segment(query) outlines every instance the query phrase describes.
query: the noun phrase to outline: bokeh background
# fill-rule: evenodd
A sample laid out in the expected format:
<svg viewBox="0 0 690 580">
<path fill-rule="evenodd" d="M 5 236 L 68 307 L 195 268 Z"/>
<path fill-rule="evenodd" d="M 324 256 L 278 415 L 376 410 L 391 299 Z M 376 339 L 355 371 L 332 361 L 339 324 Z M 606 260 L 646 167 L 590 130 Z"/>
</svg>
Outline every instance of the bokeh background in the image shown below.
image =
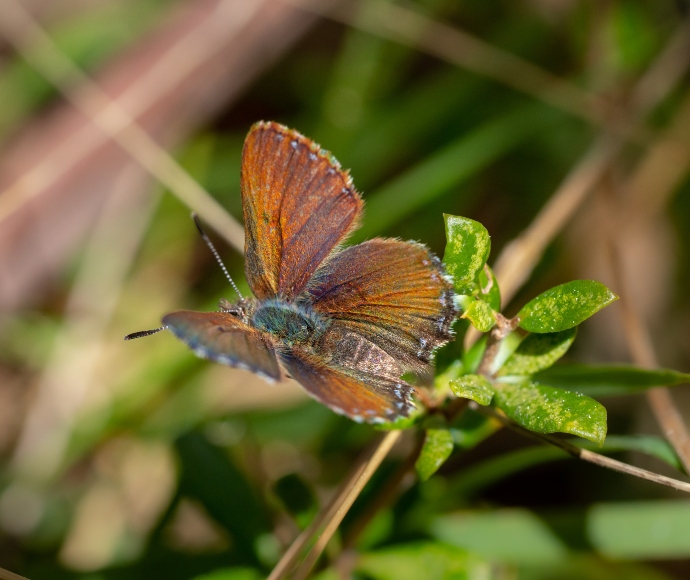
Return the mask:
<svg viewBox="0 0 690 580">
<path fill-rule="evenodd" d="M 231 290 L 190 219 L 190 208 L 199 212 L 234 278 L 246 293 L 237 221 L 241 219 L 239 172 L 242 141 L 253 121 L 277 120 L 316 140 L 350 170 L 367 203 L 364 221 L 352 242 L 380 235 L 420 240 L 443 255 L 443 212 L 480 220 L 492 235 L 492 259 L 513 272 L 504 312 L 512 314 L 537 292 L 574 278 L 596 278 L 625 298 L 584 324 L 568 359 L 586 362 L 640 362 L 628 338 L 636 332 L 662 366 L 690 372 L 690 179 L 690 6 L 681 0 L 378 1 L 238 0 L 0 0 L 0 566 L 32 579 L 209 578 L 232 580 L 262 578 L 345 476 L 360 452 L 378 435 L 373 428 L 352 423 L 315 404 L 293 383 L 271 386 L 249 373 L 200 361 L 167 333 L 124 343 L 124 334 L 158 326 L 162 314 L 177 309 L 212 310 Z M 390 491 L 385 483 L 410 453 L 412 435 L 393 452 L 358 502 L 321 565 L 323 577 L 412 578 L 421 562 L 428 577 L 466 577 L 435 570 L 434 563 L 460 557 L 470 578 L 688 578 L 690 574 L 690 504 L 683 494 L 555 455 L 510 432 L 489 433 L 479 417 L 471 418 L 456 431 L 465 441 L 438 474 L 422 485 L 407 477 Z M 666 449 L 644 395 L 601 399 L 608 409 L 610 433 Z M 649 454 L 625 452 L 616 457 L 680 479 L 683 474 Z M 436 559 L 408 552 L 385 561 L 385 550 L 414 542 L 439 549 Z M 677 412 L 690 419 L 690 391 L 681 386 L 672 393 Z"/>
</svg>

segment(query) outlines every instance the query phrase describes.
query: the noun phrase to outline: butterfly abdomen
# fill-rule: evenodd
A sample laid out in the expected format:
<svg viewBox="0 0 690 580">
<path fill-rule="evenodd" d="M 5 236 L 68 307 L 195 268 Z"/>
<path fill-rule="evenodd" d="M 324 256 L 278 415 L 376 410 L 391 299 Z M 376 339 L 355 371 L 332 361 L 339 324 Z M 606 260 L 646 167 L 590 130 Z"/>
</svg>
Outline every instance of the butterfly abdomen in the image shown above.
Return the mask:
<svg viewBox="0 0 690 580">
<path fill-rule="evenodd" d="M 328 325 L 327 319 L 311 311 L 304 307 L 286 302 L 279 299 L 275 299 L 260 304 L 252 316 L 251 322 L 254 327 L 272 335 L 282 343 L 288 346 L 300 344 L 306 344 L 313 341 L 324 332 Z"/>
</svg>

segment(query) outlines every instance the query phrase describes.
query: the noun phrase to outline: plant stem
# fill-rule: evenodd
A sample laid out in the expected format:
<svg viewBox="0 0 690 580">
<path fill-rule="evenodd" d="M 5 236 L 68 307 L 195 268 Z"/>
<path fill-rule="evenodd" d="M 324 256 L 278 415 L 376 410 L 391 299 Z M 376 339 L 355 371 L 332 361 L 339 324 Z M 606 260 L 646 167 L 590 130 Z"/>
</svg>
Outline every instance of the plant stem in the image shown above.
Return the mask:
<svg viewBox="0 0 690 580">
<path fill-rule="evenodd" d="M 351 506 L 359 494 L 388 453 L 401 436 L 402 431 L 396 430 L 388 433 L 382 438 L 371 446 L 363 456 L 358 460 L 350 474 L 343 482 L 330 503 L 324 507 L 311 523 L 295 540 L 284 554 L 269 576 L 267 580 L 278 580 L 288 573 L 304 547 L 323 525 L 327 522 L 320 536 L 295 574 L 294 578 L 305 578 L 318 558 Z"/>
<path fill-rule="evenodd" d="M 643 479 L 681 491 L 690 493 L 690 483 L 668 477 L 624 463 L 597 453 L 580 448 L 568 442 L 549 435 L 533 432 L 518 425 L 501 413 L 489 407 L 483 407 L 472 401 L 469 406 L 474 410 L 491 417 L 499 421 L 506 427 L 525 436 L 556 446 L 573 456 L 582 460 L 623 473 Z"/>
</svg>

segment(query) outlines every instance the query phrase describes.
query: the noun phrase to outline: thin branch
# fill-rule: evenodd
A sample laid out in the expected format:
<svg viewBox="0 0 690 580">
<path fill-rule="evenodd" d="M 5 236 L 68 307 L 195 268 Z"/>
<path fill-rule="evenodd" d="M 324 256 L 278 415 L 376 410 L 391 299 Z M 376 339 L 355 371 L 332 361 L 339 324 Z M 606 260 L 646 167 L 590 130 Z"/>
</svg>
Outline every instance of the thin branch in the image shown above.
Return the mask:
<svg viewBox="0 0 690 580">
<path fill-rule="evenodd" d="M 565 451 L 572 456 L 591 463 L 675 489 L 683 492 L 690 493 L 690 483 L 660 475 L 650 471 L 633 466 L 585 449 L 580 448 L 568 442 L 552 436 L 533 432 L 518 425 L 501 413 L 489 407 L 483 407 L 472 401 L 469 407 L 496 420 L 506 427 L 527 437 L 551 444 Z"/>
<path fill-rule="evenodd" d="M 292 580 L 304 580 L 307 576 L 337 529 L 349 509 L 361 492 L 366 484 L 403 433 L 399 429 L 388 432 L 373 451 L 371 457 L 366 463 L 360 476 L 344 498 L 337 510 L 326 526 L 314 545 L 294 575 Z"/>
<path fill-rule="evenodd" d="M 186 204 L 195 211 L 234 247 L 241 253 L 244 247 L 242 226 L 233 218 L 140 126 L 121 103 L 112 99 L 61 51 L 50 37 L 17 0 L 4 0 L 0 14 L 0 30 L 17 52 L 62 93 L 80 111 L 84 114 L 108 137 L 115 141 L 138 163 Z M 53 180 L 70 166 L 56 163 L 49 166 L 49 171 L 41 165 L 21 178 L 0 195 L 0 222 L 41 191 L 43 186 Z M 213 22 L 224 22 L 224 35 L 218 35 L 214 42 L 203 45 L 205 50 L 192 52 L 192 58 L 176 59 L 176 66 L 196 67 L 221 47 L 229 35 L 238 34 L 256 13 L 261 5 L 260 1 L 232 2 L 233 19 L 220 18 L 221 12 L 230 8 L 227 0 L 221 6 Z M 74 162 L 81 158 L 89 149 L 82 145 L 73 148 Z"/>
<path fill-rule="evenodd" d="M 278 580 L 290 571 L 303 549 L 317 532 L 323 527 L 323 532 L 297 571 L 295 578 L 299 578 L 301 573 L 305 578 L 351 506 L 359 494 L 383 460 L 402 434 L 399 429 L 388 433 L 379 441 L 370 447 L 364 455 L 357 462 L 349 475 L 343 482 L 329 504 L 325 506 L 309 525 L 295 540 L 284 554 L 269 576 L 267 580 Z"/>
<path fill-rule="evenodd" d="M 357 519 L 353 523 L 343 541 L 343 552 L 346 552 L 353 547 L 360 534 L 364 531 L 371 520 L 380 510 L 389 505 L 400 495 L 401 489 L 406 489 L 415 479 L 413 469 L 424 445 L 424 438 L 419 437 L 415 447 L 400 466 L 396 470 L 367 507 L 366 511 Z"/>
</svg>

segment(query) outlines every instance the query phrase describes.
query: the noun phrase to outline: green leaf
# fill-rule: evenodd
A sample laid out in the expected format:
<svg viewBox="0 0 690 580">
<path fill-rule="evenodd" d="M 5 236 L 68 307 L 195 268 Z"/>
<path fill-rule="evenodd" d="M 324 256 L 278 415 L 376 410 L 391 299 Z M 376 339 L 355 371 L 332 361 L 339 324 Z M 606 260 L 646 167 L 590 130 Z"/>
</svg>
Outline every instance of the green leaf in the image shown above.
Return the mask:
<svg viewBox="0 0 690 580">
<path fill-rule="evenodd" d="M 463 312 L 462 317 L 470 320 L 475 328 L 481 332 L 488 332 L 496 323 L 495 314 L 491 307 L 488 303 L 481 300 L 472 300 L 466 310 Z"/>
<path fill-rule="evenodd" d="M 542 564 L 562 562 L 568 555 L 568 548 L 553 530 L 536 514 L 526 509 L 513 508 L 500 510 L 464 511 L 453 514 L 436 517 L 430 525 L 430 534 L 441 541 L 468 549 L 493 561 L 517 564 Z M 428 578 L 423 575 L 418 578 Z"/>
<path fill-rule="evenodd" d="M 524 376 L 533 374 L 539 371 L 550 367 L 566 353 L 575 338 L 577 330 L 576 327 L 556 333 L 530 334 L 524 339 L 516 350 L 508 359 L 499 371 L 499 376 L 512 375 Z"/>
<path fill-rule="evenodd" d="M 456 396 L 472 400 L 484 406 L 490 405 L 494 392 L 491 384 L 484 376 L 473 374 L 469 374 L 450 381 L 450 385 L 451 389 Z"/>
<path fill-rule="evenodd" d="M 673 386 L 681 384 L 690 383 L 690 374 L 684 373 L 669 369 L 646 369 L 623 365 L 609 366 L 595 366 L 576 364 L 569 364 L 556 366 L 540 372 L 532 378 L 538 382 L 577 392 L 592 396 L 623 395 L 640 392 L 656 386 Z"/>
<path fill-rule="evenodd" d="M 448 273 L 453 277 L 455 291 L 459 294 L 472 294 L 477 286 L 477 277 L 486 262 L 490 252 L 490 237 L 486 228 L 478 222 L 467 218 L 444 214 L 447 242 L 444 257 L 444 262 Z"/>
<path fill-rule="evenodd" d="M 545 433 L 561 432 L 576 435 L 602 445 L 605 439 L 607 427 L 605 407 L 588 396 L 527 381 L 519 383 L 500 382 L 495 384 L 495 402 L 508 416 L 524 427 L 534 432 Z"/>
<path fill-rule="evenodd" d="M 195 576 L 193 580 L 260 580 L 263 576 L 256 570 L 252 568 L 240 567 L 230 568 L 219 569 L 209 573 L 199 576 Z"/>
<path fill-rule="evenodd" d="M 439 469 L 452 453 L 454 445 L 452 436 L 447 429 L 427 429 L 424 445 L 418 458 L 415 464 L 415 468 L 421 481 L 425 481 Z"/>
<path fill-rule="evenodd" d="M 599 282 L 588 280 L 576 280 L 554 287 L 539 295 L 524 306 L 518 313 L 520 327 L 531 332 L 544 333 L 557 332 L 571 328 L 579 324 L 618 298 L 605 286 Z"/>
<path fill-rule="evenodd" d="M 439 580 L 468 580 L 482 578 L 490 578 L 490 567 L 489 563 L 461 548 L 435 542 L 419 542 L 388 547 L 374 552 L 364 554 L 358 559 L 357 570 L 376 580 L 418 580 L 424 578 Z"/>
<path fill-rule="evenodd" d="M 690 504 L 687 500 L 679 501 L 660 500 L 660 501 L 616 503 L 595 505 L 589 509 L 587 521 L 587 531 L 588 539 L 597 550 L 607 557 L 618 559 L 665 559 L 690 557 Z"/>
<path fill-rule="evenodd" d="M 489 304 L 494 311 L 500 312 L 501 308 L 501 300 L 500 289 L 495 275 L 489 266 L 486 263 L 478 275 L 478 282 L 479 290 L 477 297 Z M 487 269 L 490 275 L 490 281 L 487 275 Z"/>
</svg>

